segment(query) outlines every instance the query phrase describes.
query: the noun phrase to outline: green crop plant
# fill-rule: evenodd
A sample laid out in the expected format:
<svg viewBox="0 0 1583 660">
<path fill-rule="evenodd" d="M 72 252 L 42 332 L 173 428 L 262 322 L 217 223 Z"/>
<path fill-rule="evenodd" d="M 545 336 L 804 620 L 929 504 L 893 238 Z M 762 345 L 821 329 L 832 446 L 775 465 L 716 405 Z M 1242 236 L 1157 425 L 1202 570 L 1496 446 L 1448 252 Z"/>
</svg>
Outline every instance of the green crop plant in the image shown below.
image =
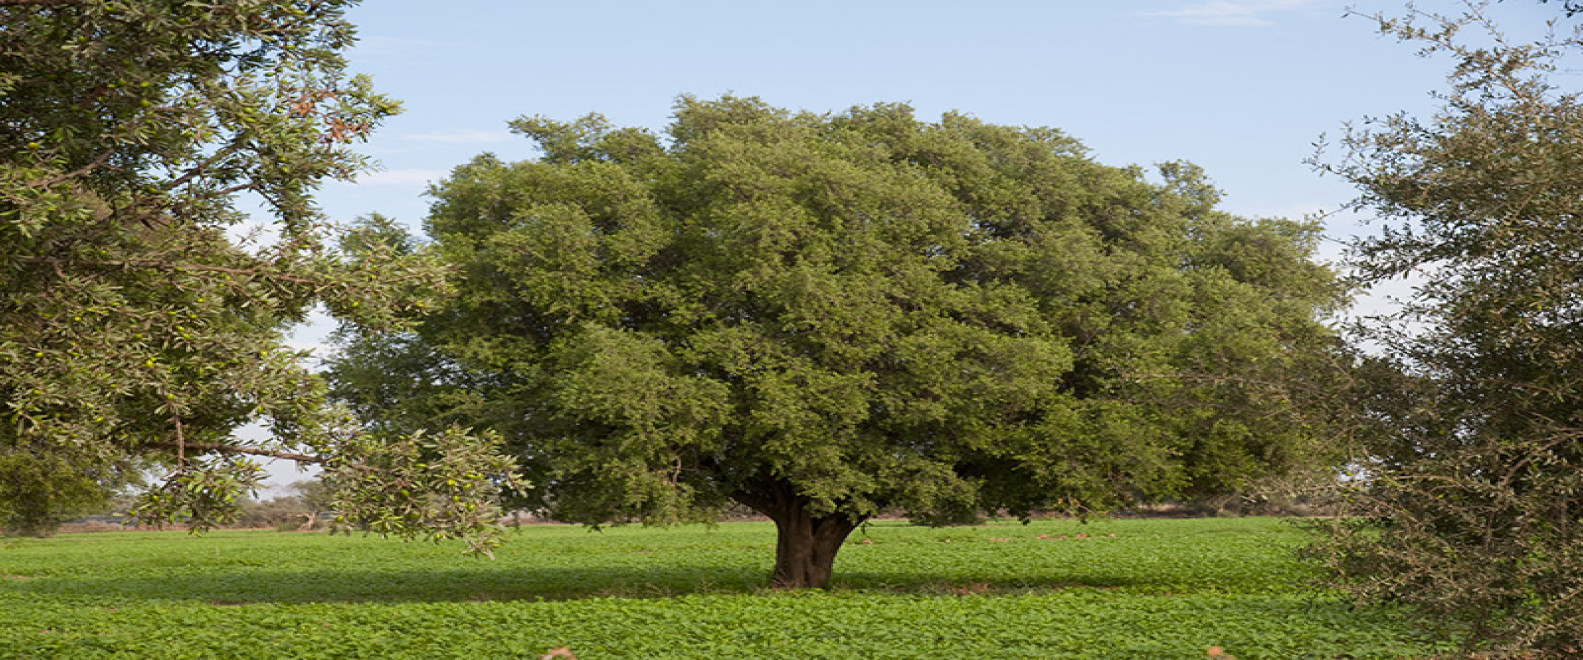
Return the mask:
<svg viewBox="0 0 1583 660">
<path fill-rule="evenodd" d="M 825 592 L 786 592 L 763 587 L 775 531 L 769 523 L 727 523 L 708 528 L 530 526 L 521 528 L 491 563 L 461 561 L 452 547 L 310 533 L 220 531 L 197 538 L 177 532 L 83 534 L 6 542 L 0 551 L 0 658 L 110 657 L 533 657 L 563 645 L 585 660 L 610 657 L 783 658 L 846 657 L 1202 658 L 1212 646 L 1238 658 L 1419 658 L 1446 652 L 1394 620 L 1392 609 L 1355 609 L 1333 593 L 1309 588 L 1313 569 L 1291 558 L 1303 533 L 1273 519 L 1188 520 L 1043 521 L 929 529 L 886 520 L 856 530 L 841 554 L 840 572 Z"/>
</svg>

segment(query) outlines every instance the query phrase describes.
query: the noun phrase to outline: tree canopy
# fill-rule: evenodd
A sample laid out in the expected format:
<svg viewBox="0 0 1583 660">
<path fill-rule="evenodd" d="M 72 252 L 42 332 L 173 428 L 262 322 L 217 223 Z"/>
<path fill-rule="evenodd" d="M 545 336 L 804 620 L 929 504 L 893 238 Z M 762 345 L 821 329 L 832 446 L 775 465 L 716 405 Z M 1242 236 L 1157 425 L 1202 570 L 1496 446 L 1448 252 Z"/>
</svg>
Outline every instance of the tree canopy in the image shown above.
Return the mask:
<svg viewBox="0 0 1583 660">
<path fill-rule="evenodd" d="M 404 431 L 434 418 L 487 426 L 502 434 L 537 488 L 534 502 L 560 519 L 592 523 L 710 519 L 731 502 L 753 508 L 778 523 L 775 585 L 823 586 L 840 543 L 862 521 L 888 511 L 939 520 L 979 511 L 1096 510 L 1131 499 L 1232 489 L 1322 454 L 1295 405 L 1303 395 L 1286 375 L 1317 363 L 1332 339 L 1317 319 L 1340 295 L 1333 273 L 1310 260 L 1319 228 L 1297 220 L 1236 218 L 1214 209 L 1218 194 L 1189 163 L 1165 164 L 1154 183 L 1140 170 L 1097 165 L 1077 141 L 1054 129 L 998 127 L 957 113 L 923 123 L 906 106 L 881 104 L 828 115 L 786 112 L 753 98 L 681 99 L 667 137 L 609 125 L 596 114 L 570 123 L 523 117 L 512 127 L 541 145 L 542 158 L 513 164 L 482 155 L 436 186 L 427 229 L 454 272 L 458 295 L 412 333 L 356 335 L 331 369 L 336 392 L 379 428 Z"/>
<path fill-rule="evenodd" d="M 375 442 L 324 400 L 324 386 L 281 341 L 281 331 L 320 302 L 353 324 L 389 328 L 443 290 L 443 269 L 429 255 L 399 254 L 378 238 L 379 221 L 353 232 L 326 221 L 311 194 L 325 178 L 349 179 L 368 164 L 350 148 L 398 107 L 361 77 L 347 75 L 340 52 L 353 41 L 344 0 L 250 0 L 239 2 L 23 0 L 0 3 L 0 404 L 0 526 L 23 531 L 47 530 L 64 510 L 93 500 L 153 469 L 160 476 L 138 510 L 147 519 L 185 518 L 199 528 L 233 514 L 238 496 L 257 482 L 260 470 L 244 456 L 271 456 L 326 463 L 353 513 L 360 503 L 382 502 L 377 529 L 408 532 L 421 519 L 451 534 L 485 525 L 477 494 L 490 491 L 501 466 L 484 451 L 456 451 L 454 460 L 414 469 L 412 457 L 434 452 L 438 445 L 476 446 L 478 441 L 458 432 Z M 231 436 L 233 429 L 258 419 L 272 424 L 273 437 L 255 442 Z M 260 231 L 245 232 L 244 204 L 261 202 L 268 220 Z M 456 507 L 427 504 L 429 496 L 451 495 Z M 410 482 L 405 493 L 440 484 L 418 495 L 392 495 Z"/>
<path fill-rule="evenodd" d="M 1362 483 L 1355 526 L 1341 528 L 1329 555 L 1347 583 L 1362 595 L 1409 602 L 1465 637 L 1470 651 L 1485 644 L 1504 650 L 1539 648 L 1570 655 L 1583 637 L 1583 571 L 1577 559 L 1583 555 L 1583 444 L 1583 150 L 1583 106 L 1577 92 L 1559 88 L 1552 78 L 1563 58 L 1577 54 L 1583 30 L 1532 43 L 1514 43 L 1497 34 L 1463 35 L 1494 27 L 1475 2 L 1455 17 L 1412 11 L 1402 18 L 1379 16 L 1382 32 L 1416 44 L 1424 54 L 1446 57 L 1453 63 L 1441 106 L 1429 117 L 1396 115 L 1347 133 L 1342 157 L 1318 162 L 1360 187 L 1357 207 L 1378 217 L 1379 231 L 1356 244 L 1352 262 L 1369 282 L 1406 278 L 1415 286 L 1399 312 L 1372 325 L 1367 338 L 1385 349 L 1405 378 L 1363 413 L 1389 422 L 1389 440 L 1374 448 L 1373 478 Z"/>
</svg>

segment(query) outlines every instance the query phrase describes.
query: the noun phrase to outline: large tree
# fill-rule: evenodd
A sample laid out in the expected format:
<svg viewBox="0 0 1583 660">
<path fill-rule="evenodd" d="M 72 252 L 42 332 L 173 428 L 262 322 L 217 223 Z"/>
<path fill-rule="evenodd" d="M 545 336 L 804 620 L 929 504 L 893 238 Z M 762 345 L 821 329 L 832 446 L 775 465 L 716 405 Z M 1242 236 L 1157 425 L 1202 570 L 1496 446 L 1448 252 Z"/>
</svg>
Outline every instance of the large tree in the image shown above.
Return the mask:
<svg viewBox="0 0 1583 660">
<path fill-rule="evenodd" d="M 443 289 L 443 269 L 433 259 L 380 240 L 379 222 L 351 234 L 328 223 L 313 203 L 312 193 L 325 178 L 350 178 L 367 164 L 351 148 L 397 106 L 345 71 L 340 53 L 354 37 L 343 16 L 348 0 L 245 0 L 226 2 L 70 0 L 15 0 L 0 3 L 0 416 L 0 526 L 26 531 L 47 530 L 60 515 L 154 469 L 159 483 L 144 499 L 138 514 L 152 520 L 182 516 L 201 528 L 234 513 L 239 494 L 256 483 L 260 471 L 246 455 L 324 462 L 343 491 L 345 510 L 384 531 L 413 531 L 420 522 L 445 534 L 480 529 L 489 522 L 478 498 L 502 464 L 462 432 L 393 440 L 365 435 L 324 400 L 324 387 L 282 342 L 280 332 L 320 302 L 353 324 L 387 327 Z M 259 442 L 231 436 L 234 429 L 255 419 L 272 423 L 274 435 Z M 260 232 L 244 233 L 242 207 L 260 203 L 267 221 Z"/>
<path fill-rule="evenodd" d="M 572 123 L 522 118 L 513 127 L 541 145 L 543 158 L 515 164 L 480 156 L 437 187 L 428 230 L 457 272 L 458 298 L 412 334 L 357 336 L 332 370 L 338 393 L 380 425 L 401 429 L 434 417 L 488 425 L 504 435 L 538 485 L 537 502 L 561 519 L 592 523 L 708 519 L 732 501 L 768 515 L 779 528 L 773 584 L 788 587 L 823 586 L 842 541 L 865 519 L 892 510 L 937 520 L 992 510 L 1024 516 L 1049 506 L 1094 511 L 1129 498 L 1227 490 L 1317 455 L 1282 372 L 1323 353 L 1329 336 L 1315 318 L 1339 294 L 1330 271 L 1309 261 L 1318 228 L 1298 221 L 1238 219 L 1215 210 L 1216 193 L 1190 164 L 1169 164 L 1153 184 L 1139 170 L 1101 166 L 1058 130 L 999 127 L 956 114 L 922 123 L 903 105 L 876 105 L 833 115 L 790 113 L 747 98 L 716 101 L 680 100 L 667 140 L 642 130 L 613 128 L 594 115 Z"/>
<path fill-rule="evenodd" d="M 1352 262 L 1368 282 L 1407 278 L 1414 288 L 1395 316 L 1370 325 L 1368 339 L 1386 351 L 1398 372 L 1362 412 L 1390 432 L 1374 448 L 1375 461 L 1355 498 L 1361 508 L 1325 549 L 1346 584 L 1365 596 L 1408 602 L 1465 637 L 1469 650 L 1486 645 L 1504 650 L 1536 646 L 1569 656 L 1578 652 L 1583 633 L 1583 284 L 1583 105 L 1577 92 L 1558 88 L 1550 75 L 1583 44 L 1583 29 L 1532 44 L 1504 39 L 1483 13 L 1484 3 L 1469 3 L 1465 14 L 1448 16 L 1412 11 L 1402 18 L 1377 16 L 1382 31 L 1453 61 L 1441 108 L 1429 117 L 1395 115 L 1347 133 L 1342 158 L 1321 157 L 1320 164 L 1359 186 L 1358 209 L 1377 215 L 1381 230 L 1357 243 Z"/>
</svg>

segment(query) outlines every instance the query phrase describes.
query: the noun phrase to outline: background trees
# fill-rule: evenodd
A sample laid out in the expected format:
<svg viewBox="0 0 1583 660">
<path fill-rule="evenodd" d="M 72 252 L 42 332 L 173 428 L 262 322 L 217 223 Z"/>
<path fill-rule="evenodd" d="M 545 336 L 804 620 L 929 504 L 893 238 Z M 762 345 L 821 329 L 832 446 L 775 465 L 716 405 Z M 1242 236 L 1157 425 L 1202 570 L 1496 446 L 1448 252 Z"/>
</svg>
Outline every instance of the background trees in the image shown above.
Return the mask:
<svg viewBox="0 0 1583 660">
<path fill-rule="evenodd" d="M 572 123 L 523 118 L 514 127 L 543 146 L 542 160 L 510 164 L 480 156 L 437 187 L 428 230 L 457 273 L 458 298 L 407 335 L 357 335 L 331 370 L 337 393 L 385 429 L 407 429 L 431 416 L 486 425 L 501 432 L 538 485 L 535 502 L 561 519 L 590 522 L 708 519 L 732 500 L 767 514 L 779 527 L 775 584 L 822 586 L 840 543 L 855 526 L 881 511 L 903 510 L 922 517 L 1000 509 L 1020 516 L 1040 507 L 1098 508 L 1132 498 L 1229 489 L 1321 454 L 1295 413 L 1289 370 L 1315 364 L 1329 338 L 1315 318 L 1339 293 L 1330 272 L 1308 260 L 1318 228 L 1285 220 L 1244 221 L 1213 210 L 1217 195 L 1190 164 L 1170 164 L 1153 185 L 1137 170 L 1100 166 L 1057 130 L 996 127 L 957 114 L 922 123 L 905 106 L 877 105 L 834 115 L 792 114 L 749 98 L 680 101 L 667 141 L 641 130 L 613 128 L 594 115 Z"/>
<path fill-rule="evenodd" d="M 401 467 L 441 443 L 464 444 L 465 435 L 377 442 L 357 433 L 344 414 L 323 404 L 323 387 L 280 342 L 280 331 L 320 301 L 353 323 L 385 327 L 440 291 L 444 273 L 432 259 L 420 254 L 399 255 L 377 240 L 346 239 L 347 250 L 337 246 L 343 230 L 325 222 L 311 201 L 314 189 L 325 177 L 348 178 L 366 165 L 349 147 L 397 108 L 395 103 L 373 92 L 365 79 L 346 75 L 339 52 L 353 39 L 343 0 L 256 0 L 210 4 L 163 0 L 129 3 L 94 0 L 23 0 L 0 4 L 0 343 L 0 415 L 0 524 L 18 530 L 46 529 L 65 508 L 101 497 L 147 469 L 164 475 L 159 486 L 144 498 L 138 515 L 154 520 L 181 515 L 200 527 L 233 514 L 238 495 L 256 481 L 259 469 L 241 456 L 260 455 L 324 462 L 348 501 L 390 501 L 403 482 L 469 485 L 440 489 L 457 507 L 423 504 L 421 517 L 454 532 L 481 527 L 488 518 L 460 510 L 494 487 L 483 475 L 503 467 L 475 452 L 407 474 Z M 261 201 L 273 223 L 249 235 L 239 229 L 241 200 Z M 252 419 L 271 422 L 274 438 L 253 444 L 232 437 L 229 432 Z"/>
<path fill-rule="evenodd" d="M 1390 427 L 1387 441 L 1374 448 L 1380 461 L 1360 498 L 1362 518 L 1342 528 L 1326 551 L 1343 578 L 1363 596 L 1406 601 L 1452 626 L 1472 647 L 1484 643 L 1504 648 L 1536 647 L 1574 654 L 1583 635 L 1583 526 L 1578 523 L 1583 507 L 1583 215 L 1583 112 L 1577 93 L 1557 88 L 1549 78 L 1562 58 L 1577 53 L 1579 32 L 1525 45 L 1506 41 L 1472 3 L 1466 15 L 1449 17 L 1411 11 L 1404 19 L 1380 19 L 1381 30 L 1455 62 L 1441 109 L 1430 118 L 1393 116 L 1347 134 L 1342 158 L 1324 167 L 1360 186 L 1359 208 L 1379 214 L 1381 230 L 1356 245 L 1353 262 L 1372 283 L 1413 275 L 1417 284 L 1398 319 L 1375 323 L 1368 338 L 1384 347 L 1402 374 L 1367 412 Z M 1467 27 L 1494 37 L 1463 37 Z"/>
</svg>

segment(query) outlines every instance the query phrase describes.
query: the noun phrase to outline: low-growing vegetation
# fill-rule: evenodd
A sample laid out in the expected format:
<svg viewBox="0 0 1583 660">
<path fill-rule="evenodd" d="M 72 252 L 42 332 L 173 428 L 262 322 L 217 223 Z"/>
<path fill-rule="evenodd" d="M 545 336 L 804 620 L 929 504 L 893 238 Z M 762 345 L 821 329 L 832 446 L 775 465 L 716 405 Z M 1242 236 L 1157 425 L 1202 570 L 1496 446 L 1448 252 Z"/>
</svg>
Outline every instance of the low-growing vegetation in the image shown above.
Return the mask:
<svg viewBox="0 0 1583 660">
<path fill-rule="evenodd" d="M 0 657 L 533 657 L 564 645 L 584 660 L 609 657 L 1038 657 L 1203 658 L 1213 650 L 1237 658 L 1427 657 L 1443 652 L 1383 609 L 1356 609 L 1335 594 L 1309 587 L 1313 572 L 1291 554 L 1303 533 L 1278 520 L 1251 518 L 1011 523 L 932 529 L 895 522 L 874 522 L 851 535 L 829 590 L 792 592 L 765 589 L 776 536 L 768 523 L 728 523 L 713 527 L 614 527 L 595 532 L 576 526 L 522 526 L 491 562 L 463 559 L 454 545 L 396 544 L 373 537 L 259 531 L 99 533 L 0 542 Z"/>
</svg>

